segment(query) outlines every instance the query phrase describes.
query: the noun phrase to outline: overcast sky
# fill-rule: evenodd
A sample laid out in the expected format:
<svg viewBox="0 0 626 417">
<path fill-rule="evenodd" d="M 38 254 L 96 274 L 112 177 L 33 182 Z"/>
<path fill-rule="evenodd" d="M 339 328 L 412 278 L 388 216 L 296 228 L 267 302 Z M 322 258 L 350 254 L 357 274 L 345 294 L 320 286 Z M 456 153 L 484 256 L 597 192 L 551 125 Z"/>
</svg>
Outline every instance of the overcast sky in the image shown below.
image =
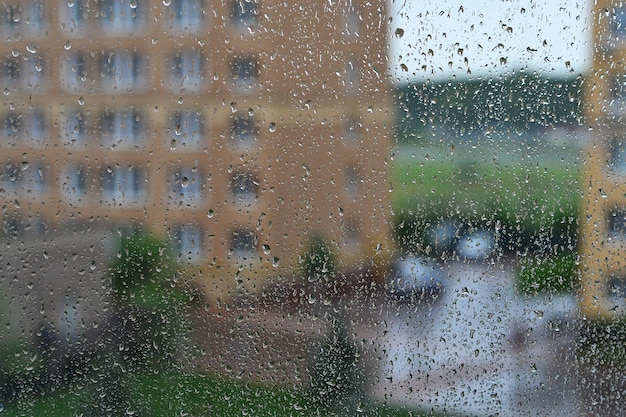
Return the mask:
<svg viewBox="0 0 626 417">
<path fill-rule="evenodd" d="M 575 75 L 586 72 L 589 65 L 591 31 L 590 26 L 590 0 L 507 1 L 503 0 L 390 0 L 390 72 L 394 83 L 428 79 L 437 80 L 497 75 L 521 69 L 536 71 L 547 76 Z"/>
</svg>

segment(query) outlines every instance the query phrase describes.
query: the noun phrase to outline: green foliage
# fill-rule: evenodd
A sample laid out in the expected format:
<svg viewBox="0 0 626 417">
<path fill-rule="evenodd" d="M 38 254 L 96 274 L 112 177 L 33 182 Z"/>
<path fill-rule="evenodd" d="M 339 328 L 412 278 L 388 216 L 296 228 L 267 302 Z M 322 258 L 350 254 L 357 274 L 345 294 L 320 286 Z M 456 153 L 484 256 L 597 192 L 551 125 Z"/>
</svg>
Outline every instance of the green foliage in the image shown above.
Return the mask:
<svg viewBox="0 0 626 417">
<path fill-rule="evenodd" d="M 515 73 L 507 77 L 491 78 L 478 78 L 466 81 L 413 83 L 399 87 L 396 95 L 398 109 L 398 137 L 403 141 L 412 141 L 424 136 L 426 131 L 436 125 L 445 126 L 457 135 L 479 133 L 488 128 L 506 125 L 510 131 L 523 132 L 538 126 L 571 125 L 578 125 L 582 117 L 581 99 L 583 77 L 562 79 L 546 78 L 533 74 Z"/>
<path fill-rule="evenodd" d="M 169 292 L 164 291 L 175 270 L 170 249 L 165 241 L 141 229 L 136 229 L 121 237 L 119 248 L 111 266 L 112 276 L 112 284 L 115 296 L 122 302 L 131 302 L 138 306 L 143 304 L 145 308 L 154 308 L 162 304 L 164 296 Z"/>
<path fill-rule="evenodd" d="M 180 415 L 232 417 L 245 415 L 262 416 L 313 416 L 326 415 L 302 393 L 292 388 L 269 386 L 230 380 L 215 376 L 203 374 L 168 370 L 132 374 L 128 381 L 129 391 L 117 406 L 112 406 L 109 412 L 95 405 L 102 401 L 100 384 L 109 384 L 113 382 L 91 377 L 65 388 L 40 396 L 33 397 L 28 400 L 3 402 L 2 416 L 37 416 L 62 417 L 78 415 L 124 415 L 128 413 L 137 416 L 157 416 Z M 388 417 L 415 417 L 426 416 L 435 417 L 445 415 L 431 412 L 420 412 L 414 409 L 367 402 L 360 405 L 367 416 Z M 356 410 L 340 415 L 355 415 Z"/>
<path fill-rule="evenodd" d="M 304 276 L 313 281 L 320 281 L 332 276 L 336 273 L 337 265 L 337 255 L 331 245 L 321 236 L 314 236 L 310 241 L 303 258 L 302 267 L 302 272 Z"/>
<path fill-rule="evenodd" d="M 316 406 L 332 411 L 337 411 L 342 415 L 349 412 L 354 403 L 360 401 L 363 394 L 363 376 L 358 365 L 358 353 L 356 345 L 349 334 L 342 317 L 333 314 L 330 321 L 330 329 L 328 333 L 323 339 L 312 356 L 312 363 L 310 367 L 310 392 L 312 401 Z M 340 412 L 343 408 L 344 412 Z"/>
<path fill-rule="evenodd" d="M 485 155 L 487 147 L 477 150 L 458 149 L 459 157 L 434 147 L 423 150 L 406 149 L 401 152 L 417 155 L 415 159 L 401 159 L 397 161 L 394 170 L 394 192 L 395 230 L 399 246 L 405 250 L 418 253 L 429 252 L 426 237 L 430 229 L 437 223 L 452 219 L 476 226 L 499 230 L 501 247 L 509 251 L 524 251 L 542 252 L 557 247 L 559 252 L 576 250 L 579 215 L 579 169 L 572 161 L 549 160 L 549 155 L 556 153 L 556 149 L 546 146 L 536 150 L 546 157 L 532 159 L 525 163 L 509 162 L 505 157 L 486 160 Z M 503 145 L 497 148 L 498 156 L 520 151 L 516 148 L 508 148 Z M 469 157 L 476 163 L 467 163 Z"/>
<path fill-rule="evenodd" d="M 19 340 L 14 340 L 10 342 L 4 343 L 0 346 L 0 399 L 9 399 L 27 396 L 36 393 L 42 383 L 42 378 L 45 366 L 44 358 L 35 351 L 29 344 Z"/>
<path fill-rule="evenodd" d="M 165 363 L 176 353 L 178 341 L 188 330 L 189 326 L 185 317 L 185 309 L 195 298 L 193 292 L 178 283 L 178 271 L 166 241 L 140 229 L 136 229 L 121 238 L 119 249 L 111 264 L 113 292 L 117 308 L 119 332 L 124 338 L 124 355 L 136 364 Z"/>
<path fill-rule="evenodd" d="M 520 262 L 517 274 L 517 283 L 518 291 L 525 295 L 536 295 L 539 293 L 556 293 L 567 292 L 571 293 L 577 291 L 579 287 L 578 264 L 576 253 L 570 253 L 554 256 L 544 259 L 536 259 L 530 258 Z"/>
</svg>

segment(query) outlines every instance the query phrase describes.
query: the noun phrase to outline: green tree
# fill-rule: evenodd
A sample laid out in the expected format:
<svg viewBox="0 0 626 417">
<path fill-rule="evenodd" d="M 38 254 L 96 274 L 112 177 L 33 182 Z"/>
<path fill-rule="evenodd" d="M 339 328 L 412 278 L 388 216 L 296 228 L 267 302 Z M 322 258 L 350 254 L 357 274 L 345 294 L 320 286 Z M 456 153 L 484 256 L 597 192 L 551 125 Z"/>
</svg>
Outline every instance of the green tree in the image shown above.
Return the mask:
<svg viewBox="0 0 626 417">
<path fill-rule="evenodd" d="M 167 241 L 142 229 L 136 229 L 121 237 L 118 249 L 111 264 L 112 282 L 116 320 L 122 339 L 122 350 L 130 361 L 144 364 L 171 362 L 179 342 L 188 326 L 185 319 L 185 309 L 194 298 L 191 292 L 178 283 L 180 273 Z"/>
</svg>

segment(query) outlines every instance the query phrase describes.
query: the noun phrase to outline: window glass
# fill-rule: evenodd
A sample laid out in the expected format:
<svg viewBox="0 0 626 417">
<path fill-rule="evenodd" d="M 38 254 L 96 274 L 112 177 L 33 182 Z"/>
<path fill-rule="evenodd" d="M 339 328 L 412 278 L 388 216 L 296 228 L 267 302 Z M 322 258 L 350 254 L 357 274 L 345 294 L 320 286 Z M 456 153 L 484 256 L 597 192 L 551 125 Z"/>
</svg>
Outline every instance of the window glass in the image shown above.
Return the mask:
<svg viewBox="0 0 626 417">
<path fill-rule="evenodd" d="M 253 31 L 258 22 L 258 5 L 255 0 L 233 0 L 233 20 L 237 29 L 243 31 Z"/>
<path fill-rule="evenodd" d="M 173 8 L 174 25 L 174 29 L 179 31 L 192 32 L 199 31 L 202 27 L 209 14 L 209 10 L 205 6 L 205 2 L 202 0 L 173 0 L 171 4 Z"/>
<path fill-rule="evenodd" d="M 192 150 L 198 150 L 203 149 L 205 145 L 205 120 L 202 112 L 198 110 L 176 110 L 171 115 L 169 119 L 169 129 L 170 149 L 179 151 Z"/>
<path fill-rule="evenodd" d="M 0 4 L 0 275 L 0 416 L 504 416 L 621 416 L 626 389 L 626 148 L 624 134 L 626 123 L 626 7 L 620 1 L 316 0 L 5 0 Z"/>
</svg>

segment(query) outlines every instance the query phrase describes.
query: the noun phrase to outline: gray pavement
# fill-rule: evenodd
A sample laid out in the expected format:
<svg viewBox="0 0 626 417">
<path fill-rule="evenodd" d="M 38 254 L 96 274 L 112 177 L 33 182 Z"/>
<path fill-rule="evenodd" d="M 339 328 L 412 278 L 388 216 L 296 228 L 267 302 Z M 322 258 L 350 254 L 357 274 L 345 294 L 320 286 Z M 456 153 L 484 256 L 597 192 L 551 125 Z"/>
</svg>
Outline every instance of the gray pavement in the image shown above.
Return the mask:
<svg viewBox="0 0 626 417">
<path fill-rule="evenodd" d="M 574 354 L 575 332 L 572 326 L 577 316 L 574 299 L 568 297 L 533 299 L 522 298 L 514 291 L 512 267 L 457 263 L 450 265 L 449 277 L 445 290 L 436 300 L 398 305 L 390 304 L 378 313 L 373 325 L 356 326 L 357 335 L 372 340 L 366 352 L 366 363 L 376 369 L 371 377 L 370 394 L 379 400 L 447 412 L 481 416 L 536 416 L 576 415 L 579 405 L 575 395 Z"/>
</svg>

